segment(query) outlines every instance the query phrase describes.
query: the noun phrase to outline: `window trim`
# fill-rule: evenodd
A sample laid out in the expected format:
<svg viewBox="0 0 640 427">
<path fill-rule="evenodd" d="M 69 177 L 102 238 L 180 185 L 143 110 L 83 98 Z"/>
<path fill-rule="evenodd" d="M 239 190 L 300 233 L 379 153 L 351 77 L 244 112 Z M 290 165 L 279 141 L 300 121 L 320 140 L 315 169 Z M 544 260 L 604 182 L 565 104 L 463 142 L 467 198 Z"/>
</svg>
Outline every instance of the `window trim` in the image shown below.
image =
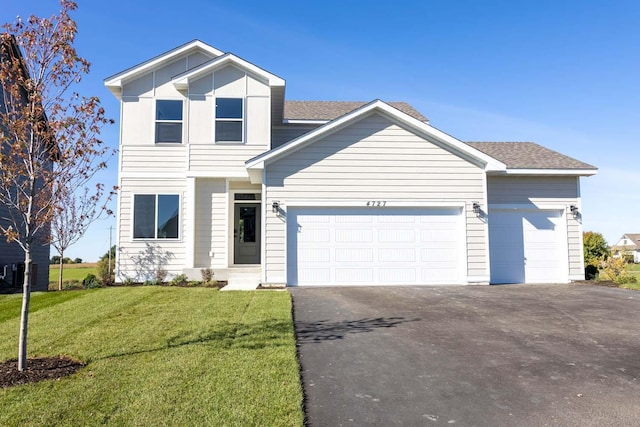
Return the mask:
<svg viewBox="0 0 640 427">
<path fill-rule="evenodd" d="M 180 98 L 154 98 L 153 109 L 153 138 L 154 144 L 159 145 L 172 145 L 172 146 L 184 144 L 185 140 L 184 134 L 185 130 L 185 104 L 184 99 Z M 157 105 L 158 101 L 177 101 L 181 102 L 181 106 L 182 108 L 181 112 L 182 120 L 161 120 L 157 119 Z M 180 142 L 161 141 L 157 141 L 157 123 L 178 123 L 181 125 L 180 136 Z"/>
<path fill-rule="evenodd" d="M 215 144 L 233 144 L 237 145 L 242 144 L 246 144 L 246 97 L 221 96 L 213 98 L 214 105 L 213 112 L 213 138 Z M 240 99 L 242 106 L 242 118 L 217 118 L 217 99 Z M 241 141 L 218 140 L 217 131 L 217 122 L 241 122 Z"/>
<path fill-rule="evenodd" d="M 131 205 L 132 207 L 131 212 L 130 241 L 134 242 L 147 241 L 166 241 L 175 242 L 182 241 L 182 221 L 181 219 L 183 215 L 182 200 L 183 198 L 181 193 L 167 193 L 141 192 L 139 193 L 132 193 L 131 198 Z M 178 227 L 177 232 L 178 237 L 164 238 L 158 237 L 158 196 L 178 196 Z M 154 215 L 154 237 L 135 237 L 135 214 L 136 196 L 145 196 L 143 195 L 151 196 L 155 196 Z"/>
</svg>

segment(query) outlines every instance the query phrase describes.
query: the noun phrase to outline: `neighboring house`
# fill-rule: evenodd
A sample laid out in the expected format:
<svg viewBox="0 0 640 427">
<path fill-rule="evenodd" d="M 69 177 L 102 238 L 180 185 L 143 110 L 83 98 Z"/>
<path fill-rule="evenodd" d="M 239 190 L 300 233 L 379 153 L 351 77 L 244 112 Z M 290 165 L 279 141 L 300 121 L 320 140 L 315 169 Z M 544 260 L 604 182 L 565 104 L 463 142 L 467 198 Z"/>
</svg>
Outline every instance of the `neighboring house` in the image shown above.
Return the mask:
<svg viewBox="0 0 640 427">
<path fill-rule="evenodd" d="M 217 278 L 235 283 L 303 285 L 550 283 L 584 279 L 580 201 L 580 177 L 596 174 L 597 168 L 529 142 L 463 142 L 429 125 L 428 120 L 406 103 L 309 101 L 285 101 L 285 80 L 231 53 L 225 53 L 198 41 L 193 41 L 106 79 L 105 84 L 122 103 L 119 178 L 117 281 L 152 279 L 157 268 L 198 278 L 202 268 L 213 268 Z"/>
<path fill-rule="evenodd" d="M 4 280 L 5 284 L 15 288 L 22 286 L 24 278 L 24 252 L 20 246 L 13 242 L 8 242 L 4 236 L 0 235 L 0 280 Z M 41 290 L 47 290 L 49 279 L 49 264 L 50 244 L 44 245 L 34 245 L 32 252 L 32 271 L 33 275 L 32 290 L 36 291 Z M 12 38 L 8 38 L 6 43 L 0 44 L 0 60 L 5 61 L 17 59 L 22 62 L 22 56 L 19 47 Z M 0 81 L 0 109 L 6 111 L 8 99 L 6 99 L 2 81 Z M 0 204 L 0 223 L 4 221 L 10 216 L 10 212 L 7 206 Z M 28 73 L 25 67 L 20 68 L 24 79 L 28 78 Z M 0 132 L 4 131 L 0 124 Z M 5 148 L 0 145 L 0 149 Z M 48 234 L 48 229 L 44 231 Z"/>
<path fill-rule="evenodd" d="M 640 263 L 640 234 L 635 234 L 629 233 L 623 235 L 619 240 L 612 248 L 613 257 L 619 257 L 622 255 L 627 255 L 632 258 L 634 263 Z"/>
</svg>

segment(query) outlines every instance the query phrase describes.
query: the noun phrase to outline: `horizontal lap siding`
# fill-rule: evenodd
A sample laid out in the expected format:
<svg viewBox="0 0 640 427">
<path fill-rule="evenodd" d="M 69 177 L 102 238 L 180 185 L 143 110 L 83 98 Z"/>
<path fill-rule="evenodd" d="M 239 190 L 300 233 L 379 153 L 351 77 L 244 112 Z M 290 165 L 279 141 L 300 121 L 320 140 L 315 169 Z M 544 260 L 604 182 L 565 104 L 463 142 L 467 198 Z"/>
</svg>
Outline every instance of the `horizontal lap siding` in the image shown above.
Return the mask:
<svg viewBox="0 0 640 427">
<path fill-rule="evenodd" d="M 119 280 L 129 278 L 135 280 L 144 280 L 152 277 L 157 268 L 163 268 L 173 275 L 182 273 L 186 260 L 185 240 L 186 232 L 186 211 L 185 207 L 187 203 L 186 184 L 185 179 L 132 179 L 122 178 L 121 183 L 121 191 L 119 195 L 119 246 L 117 255 Z M 179 194 L 181 202 L 180 219 L 180 236 L 179 240 L 159 239 L 133 240 L 132 230 L 133 216 L 133 194 Z"/>
<path fill-rule="evenodd" d="M 122 171 L 129 172 L 153 172 L 154 174 L 165 172 L 182 172 L 186 171 L 186 159 L 187 147 L 183 145 L 177 144 L 176 146 L 166 145 L 148 145 L 144 146 L 140 145 L 122 145 L 120 148 Z"/>
<path fill-rule="evenodd" d="M 193 144 L 189 146 L 190 152 L 190 171 L 205 171 L 217 174 L 228 174 L 233 176 L 244 175 L 248 176 L 246 171 L 245 164 L 246 161 L 264 152 L 269 148 L 265 145 L 251 145 L 225 146 L 221 144 L 215 145 Z"/>
<path fill-rule="evenodd" d="M 431 202 L 467 202 L 466 228 L 467 232 L 468 274 L 472 276 L 483 276 L 487 275 L 486 254 L 486 227 L 471 211 L 470 201 L 484 200 L 483 170 L 436 145 L 417 136 L 380 115 L 372 115 L 313 144 L 289 155 L 283 159 L 267 166 L 267 203 L 278 199 L 286 210 L 287 201 L 303 200 L 327 201 L 327 207 L 333 201 L 346 201 L 363 203 L 367 200 Z M 283 281 L 285 274 L 285 225 L 283 220 L 267 213 L 266 224 L 266 263 L 267 281 Z"/>
<path fill-rule="evenodd" d="M 579 177 L 571 177 L 554 176 L 546 177 L 512 177 L 488 177 L 488 196 L 489 204 L 514 205 L 521 204 L 528 205 L 532 204 L 541 208 L 548 206 L 560 206 L 564 207 L 567 229 L 569 268 L 569 276 L 582 276 L 584 272 L 583 266 L 582 227 L 579 221 L 572 216 L 568 209 L 569 205 L 576 205 L 580 204 L 579 187 Z"/>
</svg>

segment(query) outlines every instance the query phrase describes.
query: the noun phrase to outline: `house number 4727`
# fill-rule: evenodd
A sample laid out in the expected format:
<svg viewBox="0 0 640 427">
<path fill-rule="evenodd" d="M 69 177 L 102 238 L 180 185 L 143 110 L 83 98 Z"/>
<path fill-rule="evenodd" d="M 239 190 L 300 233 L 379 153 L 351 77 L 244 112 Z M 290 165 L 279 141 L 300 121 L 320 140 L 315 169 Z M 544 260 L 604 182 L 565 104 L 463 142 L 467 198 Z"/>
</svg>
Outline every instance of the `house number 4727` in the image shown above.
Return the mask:
<svg viewBox="0 0 640 427">
<path fill-rule="evenodd" d="M 386 206 L 387 201 L 367 201 L 366 206 L 373 207 L 381 207 Z"/>
</svg>

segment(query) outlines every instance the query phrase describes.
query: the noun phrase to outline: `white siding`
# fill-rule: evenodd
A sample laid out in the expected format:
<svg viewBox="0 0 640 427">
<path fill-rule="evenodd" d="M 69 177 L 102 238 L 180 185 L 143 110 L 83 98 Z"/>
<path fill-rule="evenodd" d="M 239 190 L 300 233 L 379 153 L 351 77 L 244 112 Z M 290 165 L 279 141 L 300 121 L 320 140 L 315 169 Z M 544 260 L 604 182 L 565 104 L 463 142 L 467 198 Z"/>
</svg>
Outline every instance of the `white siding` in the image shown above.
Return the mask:
<svg viewBox="0 0 640 427">
<path fill-rule="evenodd" d="M 117 254 L 117 262 L 118 280 L 122 281 L 127 278 L 138 280 L 143 280 L 153 278 L 154 272 L 159 268 L 163 268 L 172 274 L 181 274 L 184 267 L 186 255 L 185 245 L 186 227 L 186 211 L 185 207 L 188 203 L 185 180 L 165 179 L 130 179 L 122 178 L 121 183 L 121 190 L 119 196 L 120 211 L 118 235 L 119 247 Z M 180 224 L 179 232 L 180 238 L 176 240 L 164 239 L 133 239 L 132 227 L 133 217 L 133 198 L 134 194 L 180 194 L 181 207 L 179 220 Z"/>
<path fill-rule="evenodd" d="M 122 146 L 120 151 L 122 170 L 127 172 L 146 173 L 150 178 L 161 177 L 164 172 L 182 172 L 186 171 L 187 147 L 179 144 L 171 145 L 167 144 L 162 146 L 128 145 Z"/>
<path fill-rule="evenodd" d="M 267 150 L 267 146 L 224 145 L 209 144 L 207 145 L 194 144 L 189 146 L 190 154 L 190 171 L 196 171 L 209 172 L 215 176 L 221 176 L 248 177 L 244 162 L 260 154 Z"/>
<path fill-rule="evenodd" d="M 196 179 L 195 222 L 195 268 L 226 267 L 226 248 L 225 241 L 228 233 L 226 215 L 227 196 L 226 191 L 226 181 L 222 179 Z"/>
<path fill-rule="evenodd" d="M 582 226 L 578 218 L 574 218 L 569 209 L 570 205 L 580 205 L 579 177 L 551 176 L 547 177 L 539 176 L 505 176 L 501 177 L 491 176 L 487 180 L 489 205 L 521 205 L 528 207 L 536 206 L 542 209 L 546 208 L 561 207 L 565 209 L 569 270 L 569 278 L 579 278 L 584 276 L 583 252 L 582 243 Z"/>
<path fill-rule="evenodd" d="M 487 227 L 471 210 L 471 202 L 484 200 L 484 171 L 429 141 L 424 140 L 378 114 L 368 117 L 317 142 L 267 166 L 266 200 L 268 205 L 274 200 L 279 200 L 285 210 L 288 201 L 325 201 L 328 206 L 337 201 L 364 203 L 368 200 L 402 201 L 418 203 L 431 202 L 445 206 L 449 203 L 466 203 L 465 229 L 467 237 L 467 273 L 469 277 L 486 277 L 488 273 L 486 255 Z M 283 220 L 267 211 L 266 228 L 266 273 L 268 282 L 283 282 L 285 277 L 285 225 Z"/>
</svg>

